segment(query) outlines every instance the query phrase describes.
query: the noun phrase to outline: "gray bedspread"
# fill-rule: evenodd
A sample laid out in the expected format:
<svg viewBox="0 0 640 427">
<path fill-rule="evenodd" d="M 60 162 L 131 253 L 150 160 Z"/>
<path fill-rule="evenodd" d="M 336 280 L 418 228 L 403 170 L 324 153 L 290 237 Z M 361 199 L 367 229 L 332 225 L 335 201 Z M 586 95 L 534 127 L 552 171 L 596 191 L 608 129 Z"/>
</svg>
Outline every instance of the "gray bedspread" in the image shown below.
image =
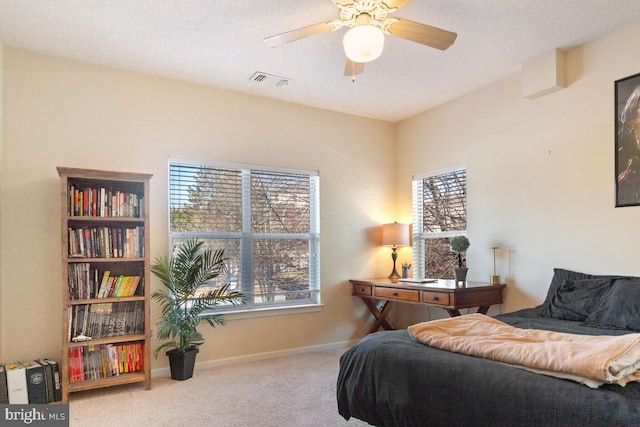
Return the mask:
<svg viewBox="0 0 640 427">
<path fill-rule="evenodd" d="M 491 361 L 449 352 L 429 347 L 416 341 L 404 330 L 376 332 L 365 337 L 341 356 L 337 387 L 338 412 L 347 420 L 354 417 L 377 426 L 529 426 L 640 426 L 640 384 L 632 383 L 623 388 L 617 385 L 605 385 L 595 389 L 570 381 L 537 374 Z M 579 322 L 550 319 L 537 316 L 538 308 L 497 316 L 501 321 L 523 328 L 532 328 L 590 335 L 617 335 L 629 332 L 581 326 Z"/>
</svg>

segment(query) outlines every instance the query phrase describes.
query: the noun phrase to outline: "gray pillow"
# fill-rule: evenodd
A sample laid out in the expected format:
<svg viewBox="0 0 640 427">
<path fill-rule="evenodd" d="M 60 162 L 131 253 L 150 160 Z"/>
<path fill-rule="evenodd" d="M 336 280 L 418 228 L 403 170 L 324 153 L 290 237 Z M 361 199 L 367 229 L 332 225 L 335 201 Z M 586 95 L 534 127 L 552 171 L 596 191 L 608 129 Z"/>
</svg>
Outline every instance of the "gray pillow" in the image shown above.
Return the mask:
<svg viewBox="0 0 640 427">
<path fill-rule="evenodd" d="M 582 324 L 589 326 L 612 329 L 625 329 L 629 330 L 640 331 L 640 280 L 637 278 L 622 278 L 614 282 L 611 289 L 594 310 L 585 320 Z"/>
<path fill-rule="evenodd" d="M 592 279 L 572 280 L 565 279 L 550 298 L 549 302 L 542 305 L 541 316 L 546 317 L 564 320 L 579 321 L 583 321 L 596 309 L 601 299 L 611 288 L 614 279 L 608 278 L 596 278 Z"/>
<path fill-rule="evenodd" d="M 570 281 L 590 279 L 598 278 L 599 277 L 590 274 L 582 273 L 564 269 L 558 268 L 554 268 L 554 274 L 548 290 L 547 295 L 543 304 L 548 304 L 553 296 L 557 293 L 557 291 L 565 280 L 570 280 Z M 610 277 L 609 275 L 604 277 Z"/>
</svg>

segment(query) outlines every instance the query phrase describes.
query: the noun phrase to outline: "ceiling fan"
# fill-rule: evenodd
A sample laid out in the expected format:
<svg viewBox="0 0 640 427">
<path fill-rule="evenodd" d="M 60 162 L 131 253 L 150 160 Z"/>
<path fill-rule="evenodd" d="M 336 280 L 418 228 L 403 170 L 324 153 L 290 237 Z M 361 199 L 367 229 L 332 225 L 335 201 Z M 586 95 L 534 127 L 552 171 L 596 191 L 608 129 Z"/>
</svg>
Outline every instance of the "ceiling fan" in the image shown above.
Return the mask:
<svg viewBox="0 0 640 427">
<path fill-rule="evenodd" d="M 442 50 L 446 49 L 451 46 L 457 37 L 456 33 L 435 27 L 403 19 L 387 16 L 413 0 L 332 0 L 340 10 L 338 19 L 312 25 L 269 37 L 263 40 L 269 47 L 275 47 L 323 32 L 333 31 L 346 27 L 351 28 L 345 33 L 343 44 L 347 58 L 344 75 L 354 77 L 364 71 L 364 64 L 374 60 L 379 57 L 383 50 L 385 34 L 401 38 Z"/>
</svg>

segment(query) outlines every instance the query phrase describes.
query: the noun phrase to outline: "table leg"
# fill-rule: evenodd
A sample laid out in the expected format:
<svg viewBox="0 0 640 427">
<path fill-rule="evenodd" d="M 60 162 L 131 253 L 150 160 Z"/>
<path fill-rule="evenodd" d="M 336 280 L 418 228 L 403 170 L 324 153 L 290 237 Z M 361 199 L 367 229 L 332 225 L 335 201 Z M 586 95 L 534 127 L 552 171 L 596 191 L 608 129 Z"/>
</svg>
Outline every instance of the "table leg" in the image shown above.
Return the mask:
<svg viewBox="0 0 640 427">
<path fill-rule="evenodd" d="M 478 307 L 478 313 L 484 314 L 486 315 L 490 307 L 490 305 L 484 305 L 486 306 L 482 306 Z"/>
<path fill-rule="evenodd" d="M 389 321 L 386 318 L 390 311 L 393 305 L 393 302 L 388 300 L 384 300 L 380 308 L 369 298 L 361 298 L 372 314 L 374 315 L 375 319 L 368 331 L 367 334 L 378 331 L 381 326 L 387 330 L 391 330 L 396 329 L 394 325 Z"/>
</svg>

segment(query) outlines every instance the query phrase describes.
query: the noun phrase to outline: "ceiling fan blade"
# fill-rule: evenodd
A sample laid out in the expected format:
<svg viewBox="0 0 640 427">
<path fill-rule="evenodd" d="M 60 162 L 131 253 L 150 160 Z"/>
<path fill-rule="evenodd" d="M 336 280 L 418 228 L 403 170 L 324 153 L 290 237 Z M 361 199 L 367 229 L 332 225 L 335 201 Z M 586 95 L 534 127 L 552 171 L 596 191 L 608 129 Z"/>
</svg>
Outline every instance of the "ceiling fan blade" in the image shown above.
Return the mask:
<svg viewBox="0 0 640 427">
<path fill-rule="evenodd" d="M 361 74 L 364 72 L 364 63 L 362 63 L 354 62 L 348 58 L 347 57 L 344 71 L 344 75 L 353 77 L 353 76 Z"/>
<path fill-rule="evenodd" d="M 388 0 L 384 2 L 390 8 L 400 8 L 413 0 Z"/>
<path fill-rule="evenodd" d="M 329 22 L 325 22 L 312 25 L 287 32 L 265 38 L 264 41 L 268 46 L 273 47 L 279 46 L 288 43 L 307 37 L 324 32 L 332 31 L 333 27 Z"/>
<path fill-rule="evenodd" d="M 388 30 L 391 35 L 419 43 L 424 45 L 442 50 L 445 50 L 452 45 L 458 34 L 435 27 L 403 19 L 399 19 L 398 21 L 393 23 Z"/>
</svg>

